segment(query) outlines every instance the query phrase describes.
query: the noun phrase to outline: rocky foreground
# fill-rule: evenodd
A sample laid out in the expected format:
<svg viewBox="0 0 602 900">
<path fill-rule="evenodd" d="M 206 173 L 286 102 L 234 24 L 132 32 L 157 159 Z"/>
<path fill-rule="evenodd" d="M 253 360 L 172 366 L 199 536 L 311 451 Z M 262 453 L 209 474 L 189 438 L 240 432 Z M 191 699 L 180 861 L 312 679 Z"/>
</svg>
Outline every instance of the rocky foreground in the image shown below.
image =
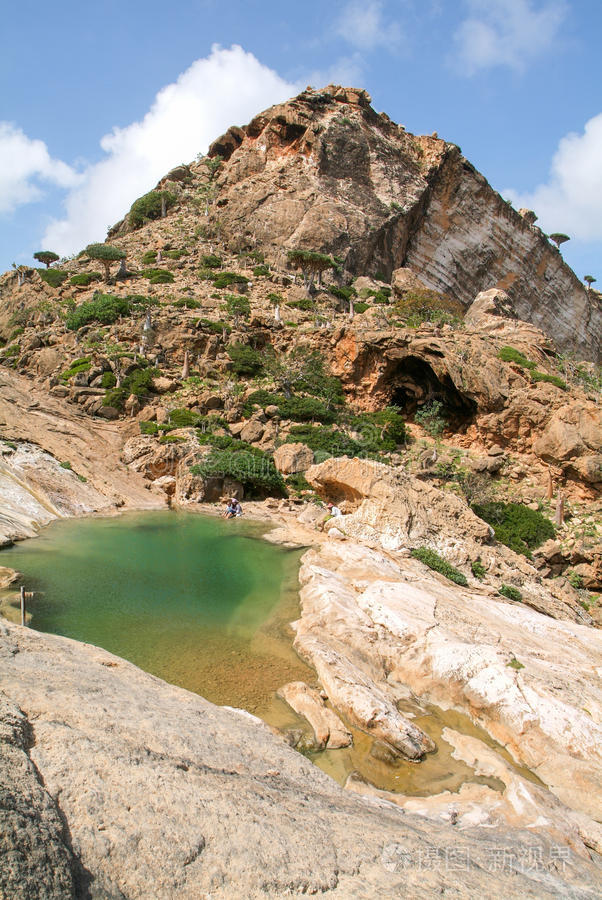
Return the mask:
<svg viewBox="0 0 602 900">
<path fill-rule="evenodd" d="M 430 897 L 441 894 L 461 896 L 594 898 L 599 871 L 576 840 L 572 848 L 538 828 L 466 827 L 431 821 L 376 798 L 363 798 L 344 791 L 260 722 L 244 712 L 215 707 L 198 696 L 166 684 L 100 649 L 4 623 L 0 627 L 1 712 L 0 777 L 0 896 L 8 898 L 129 898 L 272 897 L 320 893 L 349 898 L 393 896 Z"/>
</svg>

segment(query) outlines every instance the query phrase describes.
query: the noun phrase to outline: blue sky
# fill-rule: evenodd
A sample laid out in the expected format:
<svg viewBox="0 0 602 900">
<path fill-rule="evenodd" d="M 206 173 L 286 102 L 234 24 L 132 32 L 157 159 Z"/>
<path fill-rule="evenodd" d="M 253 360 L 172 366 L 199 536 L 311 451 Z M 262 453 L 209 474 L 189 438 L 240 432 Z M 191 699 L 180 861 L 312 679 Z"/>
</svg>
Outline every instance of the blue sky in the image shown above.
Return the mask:
<svg viewBox="0 0 602 900">
<path fill-rule="evenodd" d="M 537 210 L 543 230 L 567 232 L 572 238 L 562 253 L 578 274 L 602 277 L 602 64 L 599 49 L 602 27 L 602 0 L 347 0 L 295 3 L 195 0 L 104 2 L 102 6 L 60 1 L 48 7 L 26 0 L 5 9 L 2 15 L 3 51 L 0 64 L 0 270 L 31 261 L 31 253 L 42 248 L 70 254 L 96 239 L 173 165 L 190 160 L 230 124 L 244 124 L 253 114 L 311 84 L 317 87 L 332 82 L 365 87 L 373 96 L 373 105 L 415 133 L 432 133 L 454 142 L 502 195 Z"/>
</svg>

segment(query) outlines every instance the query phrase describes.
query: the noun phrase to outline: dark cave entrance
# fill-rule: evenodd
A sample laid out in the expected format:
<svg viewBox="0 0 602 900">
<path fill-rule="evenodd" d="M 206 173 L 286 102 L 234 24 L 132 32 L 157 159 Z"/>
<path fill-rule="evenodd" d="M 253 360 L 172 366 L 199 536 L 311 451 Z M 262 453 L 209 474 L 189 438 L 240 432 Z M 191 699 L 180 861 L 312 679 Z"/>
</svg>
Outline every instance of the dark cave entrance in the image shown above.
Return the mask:
<svg viewBox="0 0 602 900">
<path fill-rule="evenodd" d="M 404 417 L 409 419 L 422 407 L 434 401 L 442 403 L 441 413 L 447 419 L 449 428 L 454 431 L 464 430 L 474 419 L 477 411 L 477 405 L 475 401 L 460 392 L 448 374 L 439 377 L 428 363 L 419 357 L 409 356 L 395 362 L 387 376 L 386 387 L 390 404 L 397 406 L 402 410 Z"/>
</svg>

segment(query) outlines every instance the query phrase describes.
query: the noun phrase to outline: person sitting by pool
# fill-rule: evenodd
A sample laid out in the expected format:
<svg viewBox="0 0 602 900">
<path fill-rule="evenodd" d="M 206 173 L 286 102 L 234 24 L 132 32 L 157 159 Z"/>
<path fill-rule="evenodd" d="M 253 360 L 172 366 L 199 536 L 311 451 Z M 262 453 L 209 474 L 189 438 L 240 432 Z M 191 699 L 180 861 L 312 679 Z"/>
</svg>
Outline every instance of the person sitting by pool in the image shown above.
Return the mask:
<svg viewBox="0 0 602 900">
<path fill-rule="evenodd" d="M 340 517 L 343 515 L 339 507 L 335 506 L 332 502 L 329 502 L 326 507 L 327 511 L 327 514 L 320 523 L 319 528 L 323 531 L 326 524 L 328 522 L 333 518 Z"/>
<path fill-rule="evenodd" d="M 240 503 L 237 498 L 233 497 L 229 499 L 228 503 L 224 517 L 228 519 L 235 517 L 239 517 L 243 515 L 242 507 Z"/>
</svg>

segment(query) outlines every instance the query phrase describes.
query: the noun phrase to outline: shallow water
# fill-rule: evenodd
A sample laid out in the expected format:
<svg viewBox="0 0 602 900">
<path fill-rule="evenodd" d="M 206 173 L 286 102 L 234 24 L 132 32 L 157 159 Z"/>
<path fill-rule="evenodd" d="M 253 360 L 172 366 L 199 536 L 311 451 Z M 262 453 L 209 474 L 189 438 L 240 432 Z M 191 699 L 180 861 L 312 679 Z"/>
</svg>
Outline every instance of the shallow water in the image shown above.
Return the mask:
<svg viewBox="0 0 602 900">
<path fill-rule="evenodd" d="M 275 696 L 276 689 L 290 681 L 301 680 L 316 686 L 316 674 L 294 653 L 291 623 L 299 616 L 298 571 L 301 551 L 292 551 L 261 540 L 266 527 L 243 520 L 228 521 L 179 511 L 127 513 L 119 517 L 56 521 L 42 531 L 39 537 L 0 552 L 0 564 L 22 571 L 27 590 L 36 592 L 30 607 L 32 628 L 98 645 L 169 682 L 198 693 L 216 704 L 243 707 L 281 730 L 300 729 L 311 735 L 309 724 Z M 419 795 L 458 790 L 464 781 L 475 781 L 499 788 L 497 780 L 477 777 L 472 769 L 451 757 L 452 747 L 440 737 L 444 725 L 480 738 L 510 761 L 510 757 L 464 715 L 411 705 L 403 711 L 416 715 L 414 721 L 436 741 L 437 751 L 418 764 L 399 759 L 391 764 L 375 757 L 374 742 L 368 735 L 348 725 L 354 737 L 353 747 L 311 755 L 313 761 L 341 784 L 355 770 L 379 788 Z"/>
<path fill-rule="evenodd" d="M 284 549 L 259 539 L 264 529 L 252 523 L 217 519 L 188 513 L 159 511 L 126 514 L 120 517 L 57 521 L 44 529 L 36 540 L 23 542 L 0 553 L 0 563 L 23 572 L 26 589 L 37 592 L 30 608 L 33 628 L 98 645 L 171 683 L 198 692 L 214 703 L 240 706 L 265 718 L 273 702 L 274 691 L 289 680 L 312 679 L 313 673 L 292 650 L 293 633 L 288 623 L 298 616 L 297 575 L 300 552 Z"/>
</svg>

